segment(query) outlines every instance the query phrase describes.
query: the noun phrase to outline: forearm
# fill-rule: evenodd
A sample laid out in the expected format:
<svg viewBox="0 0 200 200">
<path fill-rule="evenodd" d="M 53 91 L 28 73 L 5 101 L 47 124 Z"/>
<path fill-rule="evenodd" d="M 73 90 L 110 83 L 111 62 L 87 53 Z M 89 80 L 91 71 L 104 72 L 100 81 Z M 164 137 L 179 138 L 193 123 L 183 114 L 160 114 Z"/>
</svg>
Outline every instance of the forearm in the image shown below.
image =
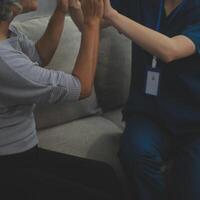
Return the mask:
<svg viewBox="0 0 200 200">
<path fill-rule="evenodd" d="M 169 62 L 174 59 L 175 51 L 177 51 L 177 46 L 172 38 L 170 38 L 162 34 L 144 26 L 124 16 L 115 11 L 109 18 L 110 23 L 115 27 L 121 32 L 129 38 L 135 43 L 144 49 L 151 54 L 157 57 L 165 62 Z"/>
<path fill-rule="evenodd" d="M 94 23 L 96 24 L 84 25 L 83 27 L 81 44 L 80 49 L 75 66 L 73 71 L 73 75 L 77 76 L 79 79 L 81 83 L 82 88 L 81 93 L 81 98 L 88 96 L 91 93 L 94 80 L 94 78 L 96 70 L 97 59 L 98 55 L 99 39 L 99 32 L 100 26 L 99 28 L 99 23 Z"/>
<path fill-rule="evenodd" d="M 54 55 L 59 43 L 63 30 L 64 26 L 65 14 L 62 12 L 56 9 L 53 15 L 50 20 L 46 30 L 42 37 L 38 41 L 36 44 L 36 48 L 39 54 L 44 66 L 48 65 Z"/>
</svg>

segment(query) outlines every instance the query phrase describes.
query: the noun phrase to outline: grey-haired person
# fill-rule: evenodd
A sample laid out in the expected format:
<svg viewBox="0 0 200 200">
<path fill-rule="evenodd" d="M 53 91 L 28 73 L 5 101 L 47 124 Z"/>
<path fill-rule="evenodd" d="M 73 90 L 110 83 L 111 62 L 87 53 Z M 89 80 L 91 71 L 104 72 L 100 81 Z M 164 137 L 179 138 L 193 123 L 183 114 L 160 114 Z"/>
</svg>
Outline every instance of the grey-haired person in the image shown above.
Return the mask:
<svg viewBox="0 0 200 200">
<path fill-rule="evenodd" d="M 15 28 L 10 25 L 15 16 L 19 14 L 36 10 L 38 6 L 37 0 L 0 0 L 0 199 L 5 200 L 18 199 L 22 200 L 67 199 L 72 199 L 74 200 L 82 198 L 89 200 L 100 199 L 117 199 L 114 197 L 117 184 L 116 178 L 112 169 L 105 164 L 98 162 L 61 154 L 45 150 L 37 147 L 38 141 L 36 134 L 36 130 L 33 111 L 36 104 L 45 103 L 53 104 L 68 101 L 77 101 L 90 95 L 92 88 L 96 69 L 99 41 L 99 31 L 100 21 L 103 15 L 103 0 L 82 0 L 82 6 L 84 17 L 84 29 L 82 36 L 80 50 L 72 74 L 67 74 L 63 72 L 45 69 L 44 67 L 48 65 L 54 54 L 59 42 L 64 25 L 64 19 L 68 9 L 68 0 L 57 0 L 57 6 L 49 22 L 47 29 L 42 37 L 35 44 Z"/>
</svg>

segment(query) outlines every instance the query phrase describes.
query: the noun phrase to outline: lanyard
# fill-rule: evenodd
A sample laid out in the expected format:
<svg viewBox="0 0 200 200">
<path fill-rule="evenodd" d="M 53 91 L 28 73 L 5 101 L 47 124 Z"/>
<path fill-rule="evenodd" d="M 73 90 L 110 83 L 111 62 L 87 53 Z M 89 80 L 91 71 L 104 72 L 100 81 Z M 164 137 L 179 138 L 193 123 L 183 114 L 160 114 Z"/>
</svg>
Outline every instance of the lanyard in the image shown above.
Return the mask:
<svg viewBox="0 0 200 200">
<path fill-rule="evenodd" d="M 156 31 L 158 31 L 159 33 L 161 26 L 161 21 L 163 12 L 164 4 L 164 0 L 160 0 L 160 4 L 158 18 L 156 26 Z"/>
<path fill-rule="evenodd" d="M 156 26 L 156 31 L 159 32 L 161 28 L 161 21 L 163 12 L 164 4 L 164 0 L 161 0 L 160 3 L 159 11 L 158 18 Z M 155 56 L 153 56 L 152 64 L 152 68 L 154 68 L 154 70 L 157 66 L 157 57 Z"/>
<path fill-rule="evenodd" d="M 161 28 L 161 21 L 163 12 L 164 4 L 164 0 L 160 0 L 160 6 L 159 11 L 158 18 L 156 26 L 156 31 L 159 32 Z M 187 1 L 188 0 L 183 0 L 181 4 L 175 12 L 173 13 L 172 18 L 175 17 L 175 16 L 182 8 Z M 155 69 L 157 66 L 157 57 L 155 56 L 153 56 L 152 64 L 152 68 Z"/>
</svg>

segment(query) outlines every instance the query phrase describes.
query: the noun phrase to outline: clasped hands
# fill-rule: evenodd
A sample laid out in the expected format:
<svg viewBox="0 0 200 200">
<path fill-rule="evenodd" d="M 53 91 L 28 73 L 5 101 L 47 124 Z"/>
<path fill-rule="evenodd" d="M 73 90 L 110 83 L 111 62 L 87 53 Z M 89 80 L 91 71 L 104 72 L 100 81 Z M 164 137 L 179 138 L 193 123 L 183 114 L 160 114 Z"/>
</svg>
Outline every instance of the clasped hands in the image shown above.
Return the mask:
<svg viewBox="0 0 200 200">
<path fill-rule="evenodd" d="M 83 15 L 84 19 L 85 22 L 97 20 L 101 20 L 103 18 L 107 19 L 108 17 L 112 12 L 114 10 L 111 5 L 110 0 L 57 0 L 57 8 L 66 14 L 68 11 L 69 7 L 72 8 L 77 9 L 81 9 L 84 16 Z"/>
</svg>

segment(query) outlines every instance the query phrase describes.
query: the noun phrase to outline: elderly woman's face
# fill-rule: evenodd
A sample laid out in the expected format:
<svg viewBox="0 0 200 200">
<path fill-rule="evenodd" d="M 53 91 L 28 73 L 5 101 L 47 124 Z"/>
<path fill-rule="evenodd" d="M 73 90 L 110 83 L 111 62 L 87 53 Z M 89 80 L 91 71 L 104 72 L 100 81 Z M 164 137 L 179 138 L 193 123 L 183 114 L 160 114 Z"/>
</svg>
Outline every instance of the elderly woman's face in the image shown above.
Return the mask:
<svg viewBox="0 0 200 200">
<path fill-rule="evenodd" d="M 20 0 L 20 4 L 22 5 L 23 9 L 23 13 L 26 12 L 34 11 L 37 10 L 38 6 L 38 4 L 37 0 Z"/>
</svg>

